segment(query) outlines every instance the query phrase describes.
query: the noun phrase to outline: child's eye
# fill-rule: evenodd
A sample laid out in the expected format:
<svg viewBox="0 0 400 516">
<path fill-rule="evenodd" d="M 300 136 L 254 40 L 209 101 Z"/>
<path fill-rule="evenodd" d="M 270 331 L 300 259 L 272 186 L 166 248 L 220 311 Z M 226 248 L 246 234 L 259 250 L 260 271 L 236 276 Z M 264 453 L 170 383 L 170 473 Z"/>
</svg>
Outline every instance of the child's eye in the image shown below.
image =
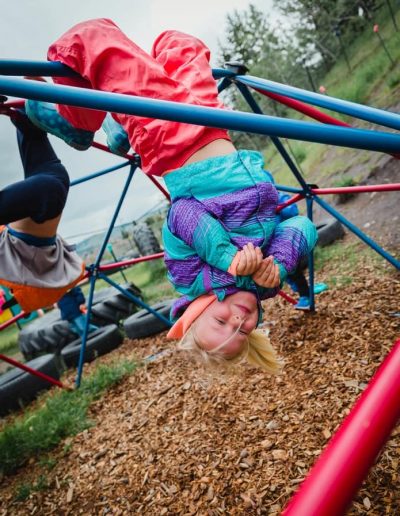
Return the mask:
<svg viewBox="0 0 400 516">
<path fill-rule="evenodd" d="M 220 319 L 216 319 L 216 320 L 220 325 L 224 325 L 225 323 L 226 322 Z"/>
<path fill-rule="evenodd" d="M 246 331 L 242 330 L 239 330 L 239 333 L 243 335 L 248 335 Z"/>
</svg>

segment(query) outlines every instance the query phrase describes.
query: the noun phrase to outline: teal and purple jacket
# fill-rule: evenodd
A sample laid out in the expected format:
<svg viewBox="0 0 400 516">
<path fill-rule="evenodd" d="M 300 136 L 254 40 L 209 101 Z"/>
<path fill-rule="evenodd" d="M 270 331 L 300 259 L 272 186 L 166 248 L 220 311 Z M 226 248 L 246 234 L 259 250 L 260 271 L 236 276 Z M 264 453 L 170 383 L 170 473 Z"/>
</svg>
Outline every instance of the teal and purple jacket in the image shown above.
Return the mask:
<svg viewBox="0 0 400 516">
<path fill-rule="evenodd" d="M 263 155 L 254 151 L 239 151 L 226 155 L 190 164 L 171 172 L 164 177 L 172 202 L 163 230 L 163 239 L 168 278 L 182 296 L 175 303 L 171 312 L 171 319 L 176 320 L 194 299 L 206 293 L 214 293 L 219 300 L 240 290 L 252 291 L 256 294 L 259 301 L 275 296 L 280 288 L 266 288 L 256 285 L 251 276 L 233 276 L 228 270 L 236 254 L 246 243 L 251 242 L 262 249 L 264 257 L 272 255 L 280 268 L 281 280 L 296 269 L 303 256 L 310 253 L 317 241 L 317 229 L 307 217 L 297 216 L 281 222 L 276 210 L 278 203 L 278 194 L 270 174 L 264 170 Z"/>
</svg>

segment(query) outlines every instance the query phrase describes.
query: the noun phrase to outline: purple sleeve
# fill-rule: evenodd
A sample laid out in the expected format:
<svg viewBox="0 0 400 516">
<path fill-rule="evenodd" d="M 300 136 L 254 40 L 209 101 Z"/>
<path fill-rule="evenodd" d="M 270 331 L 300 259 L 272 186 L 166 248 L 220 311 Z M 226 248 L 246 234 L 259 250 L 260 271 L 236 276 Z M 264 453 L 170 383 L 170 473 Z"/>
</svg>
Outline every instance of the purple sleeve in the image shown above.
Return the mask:
<svg viewBox="0 0 400 516">
<path fill-rule="evenodd" d="M 192 198 L 189 199 L 183 198 L 175 202 L 171 207 L 168 218 L 168 226 L 170 231 L 193 249 L 200 258 L 209 265 L 224 271 L 228 270 L 238 249 L 231 241 L 229 234 L 225 229 L 220 221 L 212 216 L 201 203 Z"/>
</svg>

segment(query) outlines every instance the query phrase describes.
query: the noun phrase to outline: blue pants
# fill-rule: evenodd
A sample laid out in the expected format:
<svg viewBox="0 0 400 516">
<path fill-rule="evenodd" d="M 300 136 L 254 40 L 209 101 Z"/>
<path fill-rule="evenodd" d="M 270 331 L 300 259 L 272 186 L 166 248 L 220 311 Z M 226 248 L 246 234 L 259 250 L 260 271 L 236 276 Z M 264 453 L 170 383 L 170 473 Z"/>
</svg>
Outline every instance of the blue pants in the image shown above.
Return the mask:
<svg viewBox="0 0 400 516">
<path fill-rule="evenodd" d="M 18 112 L 16 118 L 12 120 L 17 129 L 17 138 L 25 179 L 10 185 L 0 191 L 0 226 L 11 222 L 30 217 L 35 223 L 42 223 L 61 214 L 65 205 L 69 188 L 69 177 L 67 171 L 56 155 L 49 141 L 46 133 L 35 127 L 23 113 Z"/>
</svg>

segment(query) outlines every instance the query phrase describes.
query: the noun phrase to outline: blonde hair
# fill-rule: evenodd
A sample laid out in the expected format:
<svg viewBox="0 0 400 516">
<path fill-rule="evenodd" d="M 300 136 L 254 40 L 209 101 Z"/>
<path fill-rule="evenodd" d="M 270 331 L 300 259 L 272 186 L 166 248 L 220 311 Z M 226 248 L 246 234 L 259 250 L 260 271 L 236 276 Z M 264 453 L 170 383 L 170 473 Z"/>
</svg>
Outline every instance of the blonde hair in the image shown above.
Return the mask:
<svg viewBox="0 0 400 516">
<path fill-rule="evenodd" d="M 271 374 L 276 374 L 282 369 L 282 363 L 277 356 L 276 352 L 271 344 L 267 333 L 261 330 L 253 330 L 247 337 L 246 344 L 240 352 L 232 358 L 227 356 L 221 351 L 226 342 L 222 342 L 215 350 L 207 351 L 202 348 L 195 334 L 195 325 L 192 325 L 178 344 L 178 349 L 189 352 L 193 359 L 211 369 L 227 372 L 232 371 L 239 364 L 247 360 L 251 364 L 258 367 Z"/>
</svg>

